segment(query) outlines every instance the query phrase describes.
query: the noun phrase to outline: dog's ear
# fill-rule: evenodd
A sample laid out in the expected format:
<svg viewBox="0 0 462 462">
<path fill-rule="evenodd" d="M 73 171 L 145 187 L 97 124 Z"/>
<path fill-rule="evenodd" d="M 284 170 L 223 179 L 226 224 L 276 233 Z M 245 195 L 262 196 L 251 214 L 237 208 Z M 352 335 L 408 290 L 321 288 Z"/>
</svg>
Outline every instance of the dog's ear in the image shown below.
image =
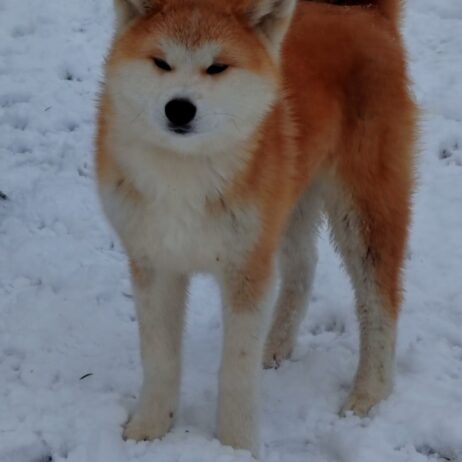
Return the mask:
<svg viewBox="0 0 462 462">
<path fill-rule="evenodd" d="M 252 27 L 261 33 L 273 53 L 278 54 L 284 37 L 288 29 L 296 6 L 296 0 L 251 0 L 248 5 L 246 14 Z"/>
<path fill-rule="evenodd" d="M 117 29 L 119 30 L 123 28 L 126 24 L 136 17 L 146 15 L 151 13 L 155 10 L 157 1 L 153 0 L 114 0 L 114 4 L 117 22 Z"/>
</svg>

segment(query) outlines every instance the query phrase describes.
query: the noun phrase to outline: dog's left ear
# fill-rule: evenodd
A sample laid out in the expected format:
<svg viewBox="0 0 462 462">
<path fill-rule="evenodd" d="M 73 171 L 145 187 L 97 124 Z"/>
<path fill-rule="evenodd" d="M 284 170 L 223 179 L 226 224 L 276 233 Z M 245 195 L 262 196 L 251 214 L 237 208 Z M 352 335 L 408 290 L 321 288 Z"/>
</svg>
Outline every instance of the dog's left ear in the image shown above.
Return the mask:
<svg viewBox="0 0 462 462">
<path fill-rule="evenodd" d="M 250 21 L 250 25 L 260 33 L 269 46 L 271 51 L 277 56 L 279 52 L 282 42 L 290 24 L 296 5 L 296 0 L 251 0 L 247 12 L 247 16 Z"/>
<path fill-rule="evenodd" d="M 117 21 L 117 28 L 119 31 L 129 22 L 134 18 L 147 15 L 153 12 L 158 6 L 158 2 L 154 0 L 114 0 L 114 5 Z"/>
</svg>

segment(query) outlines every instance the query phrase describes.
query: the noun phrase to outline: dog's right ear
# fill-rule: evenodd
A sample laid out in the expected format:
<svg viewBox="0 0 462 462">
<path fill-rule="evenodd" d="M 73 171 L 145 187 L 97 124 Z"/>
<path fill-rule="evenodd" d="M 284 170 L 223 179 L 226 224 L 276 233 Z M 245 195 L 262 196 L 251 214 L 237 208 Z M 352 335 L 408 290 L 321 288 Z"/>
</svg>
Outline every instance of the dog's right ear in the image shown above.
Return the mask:
<svg viewBox="0 0 462 462">
<path fill-rule="evenodd" d="M 114 0 L 114 4 L 117 22 L 117 30 L 119 31 L 129 22 L 133 19 L 137 17 L 147 15 L 153 12 L 155 8 L 155 0 Z"/>
</svg>

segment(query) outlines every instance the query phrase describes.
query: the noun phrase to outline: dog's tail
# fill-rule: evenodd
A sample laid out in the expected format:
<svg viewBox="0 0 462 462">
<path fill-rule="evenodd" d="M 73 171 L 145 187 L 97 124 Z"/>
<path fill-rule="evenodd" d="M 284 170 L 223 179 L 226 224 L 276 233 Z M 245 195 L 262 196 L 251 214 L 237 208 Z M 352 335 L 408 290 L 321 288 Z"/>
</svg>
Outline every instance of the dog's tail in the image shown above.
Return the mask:
<svg viewBox="0 0 462 462">
<path fill-rule="evenodd" d="M 311 0 L 323 3 L 330 3 L 340 5 L 346 5 L 350 6 L 355 5 L 361 5 L 365 7 L 369 7 L 377 9 L 380 14 L 388 19 L 395 24 L 399 23 L 402 4 L 402 0 Z"/>
<path fill-rule="evenodd" d="M 377 8 L 380 13 L 391 21 L 396 24 L 400 21 L 401 6 L 402 8 L 401 0 L 376 0 L 371 2 L 363 2 L 366 3 L 370 3 Z"/>
</svg>

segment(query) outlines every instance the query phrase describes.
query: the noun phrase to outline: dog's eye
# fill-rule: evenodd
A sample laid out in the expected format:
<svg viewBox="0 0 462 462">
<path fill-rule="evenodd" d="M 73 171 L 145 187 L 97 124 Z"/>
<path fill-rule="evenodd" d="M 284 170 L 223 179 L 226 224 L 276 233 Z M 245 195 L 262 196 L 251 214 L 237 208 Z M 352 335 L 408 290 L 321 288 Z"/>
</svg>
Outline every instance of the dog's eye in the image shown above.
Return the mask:
<svg viewBox="0 0 462 462">
<path fill-rule="evenodd" d="M 165 71 L 171 71 L 172 69 L 170 65 L 165 61 L 159 58 L 153 58 L 153 61 L 156 66 L 161 69 Z"/>
<path fill-rule="evenodd" d="M 214 63 L 206 69 L 207 74 L 212 75 L 218 74 L 223 72 L 227 70 L 229 66 L 225 64 L 218 63 Z"/>
</svg>

